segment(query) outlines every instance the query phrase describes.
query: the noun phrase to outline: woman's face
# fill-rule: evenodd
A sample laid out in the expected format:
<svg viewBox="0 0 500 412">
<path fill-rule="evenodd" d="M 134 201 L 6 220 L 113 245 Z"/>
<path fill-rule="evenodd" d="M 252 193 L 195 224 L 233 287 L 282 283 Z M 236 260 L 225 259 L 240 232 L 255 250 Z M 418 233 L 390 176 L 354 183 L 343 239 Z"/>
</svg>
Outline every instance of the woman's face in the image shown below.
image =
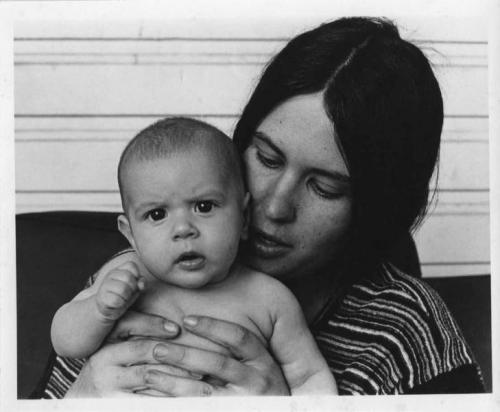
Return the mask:
<svg viewBox="0 0 500 412">
<path fill-rule="evenodd" d="M 321 93 L 293 97 L 279 106 L 266 117 L 257 129 L 244 155 L 248 176 L 249 189 L 252 199 L 251 220 L 247 250 L 248 264 L 256 269 L 281 279 L 290 279 L 317 273 L 332 261 L 344 241 L 351 218 L 351 204 L 349 174 L 334 136 L 333 126 L 325 112 Z"/>
</svg>

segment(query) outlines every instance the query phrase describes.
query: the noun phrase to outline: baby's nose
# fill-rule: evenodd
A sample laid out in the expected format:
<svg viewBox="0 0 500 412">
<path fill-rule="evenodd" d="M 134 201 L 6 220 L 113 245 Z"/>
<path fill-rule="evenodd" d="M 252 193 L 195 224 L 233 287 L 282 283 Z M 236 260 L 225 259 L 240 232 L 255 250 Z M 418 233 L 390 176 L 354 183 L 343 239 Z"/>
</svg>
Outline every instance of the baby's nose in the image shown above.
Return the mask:
<svg viewBox="0 0 500 412">
<path fill-rule="evenodd" d="M 189 238 L 195 238 L 199 236 L 199 232 L 195 225 L 187 219 L 179 219 L 175 224 L 173 231 L 173 240 L 181 240 Z"/>
</svg>

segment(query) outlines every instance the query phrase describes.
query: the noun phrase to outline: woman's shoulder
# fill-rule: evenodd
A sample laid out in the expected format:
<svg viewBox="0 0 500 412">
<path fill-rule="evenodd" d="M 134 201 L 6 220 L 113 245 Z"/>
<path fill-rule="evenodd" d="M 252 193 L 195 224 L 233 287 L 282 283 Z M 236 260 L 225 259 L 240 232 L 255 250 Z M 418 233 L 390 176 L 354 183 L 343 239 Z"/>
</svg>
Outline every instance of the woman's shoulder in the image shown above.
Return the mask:
<svg viewBox="0 0 500 412">
<path fill-rule="evenodd" d="M 418 312 L 430 321 L 439 321 L 440 315 L 449 314 L 449 312 L 439 295 L 423 280 L 409 275 L 401 271 L 393 265 L 389 264 L 383 264 L 372 276 L 364 278 L 353 284 L 346 296 L 347 300 L 354 299 L 363 300 L 366 304 L 378 307 L 381 312 L 398 307 L 402 306 L 408 310 L 412 309 Z M 384 306 L 390 303 L 390 307 Z"/>
<path fill-rule="evenodd" d="M 416 387 L 465 365 L 475 365 L 475 360 L 455 320 L 438 294 L 423 281 L 403 273 L 393 266 L 385 265 L 373 276 L 361 280 L 352 286 L 318 334 L 318 340 L 325 351 L 330 354 L 330 363 L 340 382 L 339 388 L 348 393 L 407 393 Z"/>
</svg>

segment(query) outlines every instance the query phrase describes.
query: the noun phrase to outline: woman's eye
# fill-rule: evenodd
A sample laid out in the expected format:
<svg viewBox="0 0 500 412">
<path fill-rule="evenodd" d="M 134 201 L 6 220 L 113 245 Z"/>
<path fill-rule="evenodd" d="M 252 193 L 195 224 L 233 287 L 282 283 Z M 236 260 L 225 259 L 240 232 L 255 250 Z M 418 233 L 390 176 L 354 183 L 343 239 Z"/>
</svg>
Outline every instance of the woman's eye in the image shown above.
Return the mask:
<svg viewBox="0 0 500 412">
<path fill-rule="evenodd" d="M 197 201 L 195 205 L 195 212 L 204 214 L 206 213 L 210 213 L 212 210 L 214 206 L 214 202 L 210 201 Z"/>
<path fill-rule="evenodd" d="M 275 169 L 273 168 L 277 168 L 282 164 L 281 159 L 275 158 L 268 155 L 258 150 L 257 149 L 256 154 L 257 158 L 261 164 L 268 168 Z"/>
<path fill-rule="evenodd" d="M 154 221 L 158 221 L 164 219 L 166 215 L 166 211 L 163 209 L 157 208 L 159 209 L 154 209 L 148 212 L 147 215 L 148 218 Z"/>
<path fill-rule="evenodd" d="M 335 199 L 340 197 L 343 195 L 339 191 L 333 188 L 329 188 L 316 182 L 312 182 L 311 185 L 315 193 L 316 193 L 321 197 L 327 199 Z"/>
</svg>

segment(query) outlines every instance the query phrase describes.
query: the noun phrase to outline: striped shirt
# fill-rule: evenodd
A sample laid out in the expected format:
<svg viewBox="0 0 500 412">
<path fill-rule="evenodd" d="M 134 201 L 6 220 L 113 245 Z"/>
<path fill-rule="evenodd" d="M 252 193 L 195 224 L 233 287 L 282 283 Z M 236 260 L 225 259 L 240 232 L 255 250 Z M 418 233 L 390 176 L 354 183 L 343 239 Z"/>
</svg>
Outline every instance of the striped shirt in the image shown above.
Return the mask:
<svg viewBox="0 0 500 412">
<path fill-rule="evenodd" d="M 360 280 L 350 288 L 340 303 L 327 314 L 318 326 L 315 335 L 317 342 L 335 377 L 341 394 L 402 394 L 416 392 L 425 385 L 434 393 L 443 393 L 448 389 L 455 392 L 481 391 L 483 387 L 481 372 L 456 322 L 438 294 L 423 281 L 407 275 L 390 265 L 384 265 L 374 276 Z"/>
<path fill-rule="evenodd" d="M 328 311 L 316 325 L 313 331 L 320 349 L 335 377 L 340 394 L 394 394 L 417 393 L 479 392 L 483 387 L 481 372 L 456 322 L 441 299 L 434 290 L 421 280 L 408 276 L 390 265 L 385 265 L 371 277 L 362 279 L 351 286 L 339 303 Z M 47 375 L 48 379 L 43 392 L 42 398 L 62 398 L 75 379 L 85 361 L 55 356 Z"/>
</svg>

